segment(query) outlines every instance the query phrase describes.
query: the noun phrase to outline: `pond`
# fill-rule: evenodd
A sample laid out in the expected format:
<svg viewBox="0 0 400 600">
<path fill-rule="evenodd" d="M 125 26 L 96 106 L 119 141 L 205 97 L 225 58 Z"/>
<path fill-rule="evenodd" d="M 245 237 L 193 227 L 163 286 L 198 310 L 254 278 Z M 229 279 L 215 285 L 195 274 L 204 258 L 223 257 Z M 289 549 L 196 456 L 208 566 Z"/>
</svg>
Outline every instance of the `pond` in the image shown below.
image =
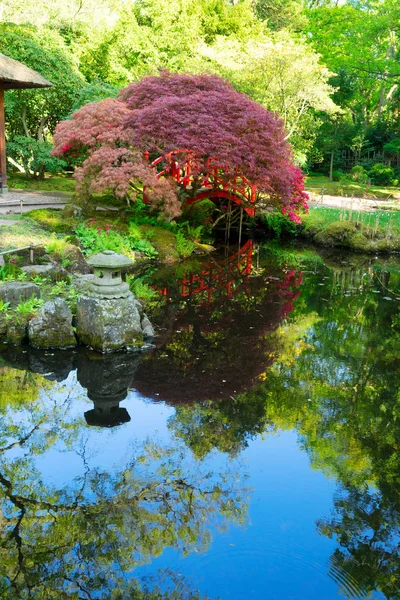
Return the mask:
<svg viewBox="0 0 400 600">
<path fill-rule="evenodd" d="M 150 308 L 159 332 L 153 349 L 144 353 L 101 356 L 86 349 L 40 352 L 27 348 L 3 347 L 0 353 L 0 492 L 1 498 L 0 597 L 13 600 L 59 598 L 93 599 L 326 600 L 341 598 L 399 599 L 400 579 L 400 261 L 359 255 L 318 254 L 308 249 L 255 248 L 250 241 L 241 248 L 229 248 L 223 255 L 143 272 L 140 276 L 155 292 Z"/>
</svg>

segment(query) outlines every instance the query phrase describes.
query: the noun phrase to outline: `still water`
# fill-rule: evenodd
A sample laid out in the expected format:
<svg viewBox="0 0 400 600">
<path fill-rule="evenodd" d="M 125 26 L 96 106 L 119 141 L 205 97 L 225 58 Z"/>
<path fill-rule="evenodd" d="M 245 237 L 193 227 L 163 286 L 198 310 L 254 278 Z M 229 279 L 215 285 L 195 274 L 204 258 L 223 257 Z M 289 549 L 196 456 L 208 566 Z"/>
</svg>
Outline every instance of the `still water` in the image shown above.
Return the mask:
<svg viewBox="0 0 400 600">
<path fill-rule="evenodd" d="M 323 256 L 311 250 L 255 249 L 249 241 L 239 252 L 233 248 L 225 255 L 147 271 L 139 276 L 154 289 L 150 310 L 158 331 L 154 349 L 138 355 L 118 354 L 103 357 L 83 348 L 72 352 L 39 352 L 28 349 L 3 348 L 0 354 L 0 500 L 1 504 L 0 597 L 7 599 L 280 600 L 329 600 L 347 598 L 399 599 L 400 584 L 400 393 L 400 263 L 395 259 L 332 254 Z"/>
</svg>

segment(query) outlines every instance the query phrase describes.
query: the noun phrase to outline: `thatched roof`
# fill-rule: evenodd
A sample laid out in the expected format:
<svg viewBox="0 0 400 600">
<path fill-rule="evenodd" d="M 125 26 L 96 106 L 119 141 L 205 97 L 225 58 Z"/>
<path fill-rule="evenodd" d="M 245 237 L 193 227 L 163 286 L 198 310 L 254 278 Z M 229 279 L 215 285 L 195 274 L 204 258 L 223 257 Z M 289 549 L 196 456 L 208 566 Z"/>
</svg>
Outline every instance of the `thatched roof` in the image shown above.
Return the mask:
<svg viewBox="0 0 400 600">
<path fill-rule="evenodd" d="M 44 88 L 53 86 L 52 84 L 42 76 L 22 63 L 0 53 L 0 82 L 4 82 L 4 89 Z"/>
</svg>

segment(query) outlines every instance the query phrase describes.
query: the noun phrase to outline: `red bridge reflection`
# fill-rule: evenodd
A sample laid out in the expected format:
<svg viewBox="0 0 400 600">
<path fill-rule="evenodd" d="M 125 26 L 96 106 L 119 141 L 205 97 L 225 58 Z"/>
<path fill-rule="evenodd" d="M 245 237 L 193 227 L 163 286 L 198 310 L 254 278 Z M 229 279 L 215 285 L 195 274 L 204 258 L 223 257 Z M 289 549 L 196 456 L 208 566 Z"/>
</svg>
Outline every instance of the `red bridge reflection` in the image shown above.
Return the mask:
<svg viewBox="0 0 400 600">
<path fill-rule="evenodd" d="M 207 298 L 206 303 L 212 303 L 213 299 L 213 291 L 220 290 L 225 287 L 228 299 L 233 296 L 235 289 L 247 283 L 252 272 L 253 262 L 253 254 L 254 248 L 252 240 L 249 240 L 235 253 L 229 257 L 223 265 L 216 263 L 209 263 L 205 266 L 196 274 L 190 274 L 178 280 L 178 284 L 180 287 L 180 295 L 185 298 L 192 297 L 199 294 L 205 294 Z M 166 287 L 158 290 L 160 294 L 170 297 L 170 289 Z"/>
<path fill-rule="evenodd" d="M 289 316 L 301 291 L 302 273 L 276 261 L 272 256 L 270 260 L 262 260 L 260 269 L 259 257 L 251 240 L 228 257 L 208 259 L 194 265 L 189 263 L 167 268 L 162 275 L 165 287 L 156 284 L 159 273 L 154 273 L 153 286 L 164 298 L 159 304 L 159 321 L 163 325 L 158 329 L 154 349 L 146 354 L 135 375 L 135 386 L 144 396 L 172 404 L 228 399 L 247 391 L 259 381 L 259 377 L 274 361 L 280 340 L 273 335 L 283 320 Z"/>
</svg>

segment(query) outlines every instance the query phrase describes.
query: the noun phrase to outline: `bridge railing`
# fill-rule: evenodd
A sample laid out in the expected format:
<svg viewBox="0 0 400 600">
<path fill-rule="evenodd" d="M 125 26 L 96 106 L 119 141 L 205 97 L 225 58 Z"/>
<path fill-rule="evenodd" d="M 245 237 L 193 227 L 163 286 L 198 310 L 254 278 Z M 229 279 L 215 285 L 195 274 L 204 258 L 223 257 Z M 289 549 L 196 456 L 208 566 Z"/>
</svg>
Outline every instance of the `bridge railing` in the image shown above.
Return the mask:
<svg viewBox="0 0 400 600">
<path fill-rule="evenodd" d="M 149 166 L 156 171 L 157 178 L 164 176 L 170 176 L 186 189 L 192 189 L 192 184 L 197 180 L 200 184 L 200 188 L 193 198 L 188 199 L 187 204 L 191 204 L 208 197 L 225 198 L 243 206 L 248 213 L 253 215 L 256 199 L 257 188 L 243 175 L 239 173 L 237 169 L 230 171 L 220 165 L 217 159 L 210 157 L 206 160 L 204 167 L 204 173 L 201 172 L 201 167 L 192 150 L 181 149 L 163 155 L 152 161 Z M 145 159 L 149 162 L 149 153 L 145 151 Z M 178 160 L 179 155 L 186 158 L 182 161 Z M 161 170 L 156 170 L 161 166 Z"/>
</svg>

